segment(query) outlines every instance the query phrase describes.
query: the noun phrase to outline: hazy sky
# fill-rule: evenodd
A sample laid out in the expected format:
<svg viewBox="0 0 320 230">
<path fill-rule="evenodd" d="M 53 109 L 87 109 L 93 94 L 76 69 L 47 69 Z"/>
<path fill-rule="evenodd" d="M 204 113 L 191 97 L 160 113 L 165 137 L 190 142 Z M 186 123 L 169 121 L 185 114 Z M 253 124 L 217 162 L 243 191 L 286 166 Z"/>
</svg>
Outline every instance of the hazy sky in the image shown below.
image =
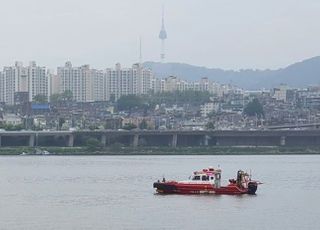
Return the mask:
<svg viewBox="0 0 320 230">
<path fill-rule="evenodd" d="M 30 60 L 36 60 L 38 64 L 54 68 L 59 65 L 63 65 L 66 60 L 70 60 L 76 65 L 89 63 L 92 67 L 101 68 L 113 66 L 116 62 L 120 62 L 123 66 L 129 66 L 139 60 L 139 35 L 142 39 L 143 60 L 159 61 L 160 43 L 158 36 L 161 24 L 161 5 L 165 3 L 166 26 L 168 37 L 166 42 L 167 62 L 181 62 L 203 66 L 230 69 L 253 68 L 278 68 L 314 56 L 320 55 L 320 0 L 179 0 L 75 0 L 0 0 L 0 67 L 7 65 L 12 65 L 15 60 L 26 62 Z"/>
</svg>

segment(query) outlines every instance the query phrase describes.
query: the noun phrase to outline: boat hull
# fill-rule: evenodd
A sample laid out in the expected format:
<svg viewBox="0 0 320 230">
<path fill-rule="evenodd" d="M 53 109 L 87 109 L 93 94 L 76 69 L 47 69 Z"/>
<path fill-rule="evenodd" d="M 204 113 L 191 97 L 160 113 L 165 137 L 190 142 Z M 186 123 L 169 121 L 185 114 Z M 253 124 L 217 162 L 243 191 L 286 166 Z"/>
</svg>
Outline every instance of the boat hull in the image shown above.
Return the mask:
<svg viewBox="0 0 320 230">
<path fill-rule="evenodd" d="M 170 182 L 156 182 L 152 185 L 157 191 L 158 193 L 167 194 L 215 194 L 236 195 L 247 194 L 254 195 L 257 189 L 257 183 L 253 182 L 249 182 L 248 187 L 249 188 L 241 188 L 235 184 L 230 184 L 226 186 L 222 186 L 218 188 L 215 188 L 214 185 L 210 184 L 201 184 L 183 183 L 172 181 Z"/>
</svg>

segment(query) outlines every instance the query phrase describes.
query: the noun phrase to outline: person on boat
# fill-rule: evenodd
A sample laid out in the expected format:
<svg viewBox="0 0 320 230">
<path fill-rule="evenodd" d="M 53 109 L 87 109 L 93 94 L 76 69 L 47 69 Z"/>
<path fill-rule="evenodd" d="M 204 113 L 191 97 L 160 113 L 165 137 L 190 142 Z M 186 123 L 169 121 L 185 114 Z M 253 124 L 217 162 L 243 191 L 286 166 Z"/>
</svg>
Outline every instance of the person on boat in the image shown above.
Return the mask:
<svg viewBox="0 0 320 230">
<path fill-rule="evenodd" d="M 243 187 L 242 183 L 243 179 L 243 171 L 241 170 L 239 170 L 237 174 L 237 178 L 236 183 L 237 181 L 237 186 L 241 188 Z"/>
</svg>

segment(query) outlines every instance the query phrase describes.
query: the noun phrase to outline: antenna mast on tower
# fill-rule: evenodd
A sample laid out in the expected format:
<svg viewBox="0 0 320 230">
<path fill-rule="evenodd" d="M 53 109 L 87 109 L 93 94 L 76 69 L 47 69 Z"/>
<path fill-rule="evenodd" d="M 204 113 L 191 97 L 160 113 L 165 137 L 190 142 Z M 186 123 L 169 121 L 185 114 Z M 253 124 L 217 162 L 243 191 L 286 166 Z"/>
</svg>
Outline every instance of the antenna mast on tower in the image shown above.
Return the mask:
<svg viewBox="0 0 320 230">
<path fill-rule="evenodd" d="M 139 40 L 139 63 L 141 67 L 142 64 L 142 40 L 140 35 Z"/>
</svg>

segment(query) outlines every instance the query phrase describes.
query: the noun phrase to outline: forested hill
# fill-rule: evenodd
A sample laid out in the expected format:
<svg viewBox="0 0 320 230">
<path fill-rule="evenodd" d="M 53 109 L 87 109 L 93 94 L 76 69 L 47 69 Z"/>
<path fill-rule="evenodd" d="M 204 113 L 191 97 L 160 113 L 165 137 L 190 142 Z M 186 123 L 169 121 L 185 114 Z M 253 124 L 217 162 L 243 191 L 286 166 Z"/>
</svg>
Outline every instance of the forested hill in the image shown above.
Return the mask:
<svg viewBox="0 0 320 230">
<path fill-rule="evenodd" d="M 196 80 L 202 77 L 207 77 L 220 83 L 231 83 L 245 89 L 252 89 L 271 88 L 283 83 L 293 87 L 303 87 L 320 84 L 320 56 L 302 61 L 281 69 L 275 70 L 252 70 L 252 69 L 236 71 L 230 70 L 225 70 L 217 68 L 209 68 L 180 63 L 169 63 L 145 62 L 144 66 L 153 70 L 157 77 L 165 77 L 172 75 L 180 77 L 187 80 Z"/>
</svg>

